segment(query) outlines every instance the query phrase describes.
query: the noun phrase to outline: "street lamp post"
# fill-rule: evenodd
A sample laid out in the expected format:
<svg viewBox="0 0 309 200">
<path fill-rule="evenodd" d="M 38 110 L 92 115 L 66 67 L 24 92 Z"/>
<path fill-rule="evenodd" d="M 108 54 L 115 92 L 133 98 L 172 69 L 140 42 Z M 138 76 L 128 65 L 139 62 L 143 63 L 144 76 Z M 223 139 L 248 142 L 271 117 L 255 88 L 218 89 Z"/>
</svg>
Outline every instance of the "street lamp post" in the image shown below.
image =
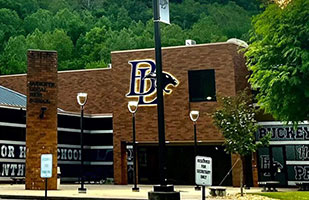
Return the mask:
<svg viewBox="0 0 309 200">
<path fill-rule="evenodd" d="M 157 101 L 158 125 L 158 131 L 159 153 L 159 165 L 160 185 L 154 186 L 153 189 L 154 191 L 148 193 L 149 200 L 162 199 L 174 199 L 172 200 L 180 199 L 180 193 L 174 191 L 174 185 L 167 185 L 167 166 L 166 159 L 165 132 L 164 109 L 163 89 L 162 60 L 161 42 L 160 27 L 160 21 L 159 0 L 153 0 L 154 22 L 155 44 L 155 57 L 156 65 Z"/>
<path fill-rule="evenodd" d="M 167 186 L 166 169 L 166 161 L 165 152 L 166 154 L 165 145 L 165 131 L 164 112 L 163 89 L 162 76 L 162 72 L 161 39 L 160 33 L 159 10 L 159 0 L 155 0 L 153 1 L 154 5 L 154 21 L 155 43 L 155 59 L 156 63 L 157 93 L 157 101 L 158 123 L 158 129 L 159 151 L 159 162 L 160 182 L 160 186 L 156 187 L 155 185 L 154 189 L 155 191 L 168 190 Z M 169 189 L 173 191 L 173 186 Z"/>
<path fill-rule="evenodd" d="M 194 159 L 197 155 L 197 140 L 196 127 L 197 121 L 199 117 L 199 111 L 191 111 L 190 114 L 190 118 L 193 122 L 194 128 Z M 196 185 L 195 188 L 195 190 L 201 190 L 200 186 Z"/>
<path fill-rule="evenodd" d="M 135 116 L 138 106 L 138 102 L 136 101 L 129 101 L 128 104 L 128 108 L 130 112 L 131 114 L 132 112 L 132 121 L 133 127 L 132 125 L 133 131 L 133 183 L 134 185 L 132 189 L 133 192 L 139 192 L 139 188 L 137 186 L 136 165 L 136 138 L 135 121 Z"/>
<path fill-rule="evenodd" d="M 81 150 L 81 160 L 80 173 L 81 187 L 77 189 L 79 193 L 86 193 L 87 189 L 84 186 L 84 173 L 83 168 L 84 162 L 83 141 L 83 123 L 84 107 L 85 103 L 86 105 L 87 99 L 87 93 L 78 93 L 77 96 L 77 101 L 80 106 L 81 113 L 80 124 L 81 132 L 80 136 Z"/>
</svg>

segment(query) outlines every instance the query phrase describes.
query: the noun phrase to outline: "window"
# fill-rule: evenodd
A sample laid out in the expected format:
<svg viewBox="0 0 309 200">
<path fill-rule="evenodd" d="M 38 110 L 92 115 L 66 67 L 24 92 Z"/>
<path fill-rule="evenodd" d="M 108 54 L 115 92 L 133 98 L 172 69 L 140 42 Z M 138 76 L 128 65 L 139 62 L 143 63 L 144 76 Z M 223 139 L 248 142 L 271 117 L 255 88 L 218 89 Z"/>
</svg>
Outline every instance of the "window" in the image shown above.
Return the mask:
<svg viewBox="0 0 309 200">
<path fill-rule="evenodd" d="M 189 96 L 190 102 L 211 101 L 216 101 L 215 79 L 215 72 L 212 68 L 207 70 L 200 70 L 188 71 L 189 87 Z"/>
</svg>

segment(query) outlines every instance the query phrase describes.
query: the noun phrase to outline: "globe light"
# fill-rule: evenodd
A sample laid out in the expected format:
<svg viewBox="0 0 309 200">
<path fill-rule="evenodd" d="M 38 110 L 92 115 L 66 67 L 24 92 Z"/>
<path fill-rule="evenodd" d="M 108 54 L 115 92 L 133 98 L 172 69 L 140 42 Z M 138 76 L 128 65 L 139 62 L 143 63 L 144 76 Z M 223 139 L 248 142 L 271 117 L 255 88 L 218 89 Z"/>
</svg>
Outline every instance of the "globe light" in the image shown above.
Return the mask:
<svg viewBox="0 0 309 200">
<path fill-rule="evenodd" d="M 128 107 L 129 111 L 133 114 L 136 113 L 138 106 L 138 102 L 136 101 L 129 101 L 128 103 Z"/>
<path fill-rule="evenodd" d="M 199 111 L 191 111 L 190 114 L 190 119 L 194 122 L 196 122 L 198 120 L 199 116 Z"/>
<path fill-rule="evenodd" d="M 87 100 L 87 93 L 78 93 L 77 96 L 77 101 L 80 106 L 84 106 L 86 104 Z"/>
</svg>

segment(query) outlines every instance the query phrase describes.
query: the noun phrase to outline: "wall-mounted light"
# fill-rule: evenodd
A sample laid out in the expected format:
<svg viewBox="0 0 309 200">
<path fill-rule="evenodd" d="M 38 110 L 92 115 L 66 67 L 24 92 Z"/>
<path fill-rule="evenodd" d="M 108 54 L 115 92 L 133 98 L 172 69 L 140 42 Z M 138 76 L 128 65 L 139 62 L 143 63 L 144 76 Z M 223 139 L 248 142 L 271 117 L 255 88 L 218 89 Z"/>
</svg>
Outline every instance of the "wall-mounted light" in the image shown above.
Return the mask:
<svg viewBox="0 0 309 200">
<path fill-rule="evenodd" d="M 39 118 L 42 119 L 44 118 L 46 110 L 47 110 L 47 107 L 41 107 L 40 112 Z"/>
</svg>

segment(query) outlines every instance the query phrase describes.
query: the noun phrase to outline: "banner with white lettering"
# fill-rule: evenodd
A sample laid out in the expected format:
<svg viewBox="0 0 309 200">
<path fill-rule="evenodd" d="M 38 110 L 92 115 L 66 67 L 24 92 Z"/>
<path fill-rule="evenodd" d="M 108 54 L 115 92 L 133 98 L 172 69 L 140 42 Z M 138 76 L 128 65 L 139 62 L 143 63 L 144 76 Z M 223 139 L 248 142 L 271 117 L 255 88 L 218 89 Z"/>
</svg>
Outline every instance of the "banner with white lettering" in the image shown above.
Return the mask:
<svg viewBox="0 0 309 200">
<path fill-rule="evenodd" d="M 159 0 L 159 21 L 167 24 L 170 24 L 169 7 L 169 0 Z"/>
</svg>

